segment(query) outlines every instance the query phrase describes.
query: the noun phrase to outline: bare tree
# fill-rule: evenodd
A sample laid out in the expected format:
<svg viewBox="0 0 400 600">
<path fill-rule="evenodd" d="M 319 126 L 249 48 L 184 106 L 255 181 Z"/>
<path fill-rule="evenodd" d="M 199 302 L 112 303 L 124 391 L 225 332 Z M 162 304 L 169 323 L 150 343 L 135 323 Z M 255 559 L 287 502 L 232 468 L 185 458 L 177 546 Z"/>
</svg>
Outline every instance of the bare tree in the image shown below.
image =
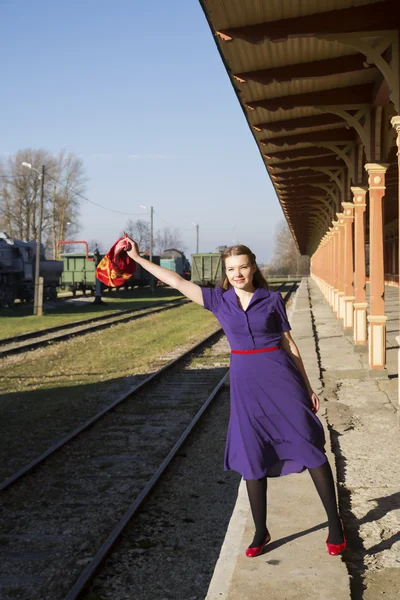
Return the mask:
<svg viewBox="0 0 400 600">
<path fill-rule="evenodd" d="M 85 180 L 82 160 L 74 154 L 61 151 L 57 157 L 52 158 L 49 174 L 51 186 L 50 209 L 51 233 L 50 235 L 53 258 L 55 258 L 57 253 L 57 241 L 65 238 L 68 232 L 70 234 L 78 230 L 79 200 L 79 194 L 83 193 L 85 189 Z"/>
<path fill-rule="evenodd" d="M 150 246 L 150 225 L 148 222 L 141 219 L 135 221 L 131 220 L 127 221 L 124 231 L 126 231 L 130 237 L 136 241 L 139 247 L 140 251 L 149 250 Z M 120 233 L 123 235 L 123 232 Z"/>
<path fill-rule="evenodd" d="M 169 228 L 165 228 L 154 232 L 153 245 L 153 250 L 155 255 L 162 253 L 165 249 L 175 248 L 184 251 L 186 248 L 182 241 L 181 234 L 178 228 Z M 138 243 L 139 248 L 142 252 L 150 249 L 150 226 L 148 222 L 140 219 L 136 221 L 130 220 L 126 223 L 124 231 Z M 120 235 L 124 235 L 122 231 Z"/>
<path fill-rule="evenodd" d="M 88 248 L 89 252 L 94 252 L 96 247 L 97 247 L 100 253 L 104 253 L 104 246 L 102 242 L 96 239 L 90 239 L 88 243 Z"/>
<path fill-rule="evenodd" d="M 0 215 L 10 236 L 29 241 L 37 239 L 40 193 L 40 180 L 36 172 L 22 167 L 21 162 L 27 162 L 36 167 L 45 166 L 46 175 L 45 179 L 42 230 L 43 243 L 52 250 L 51 255 L 56 258 L 57 241 L 63 239 L 78 229 L 79 199 L 75 194 L 84 192 L 83 162 L 75 155 L 62 152 L 56 157 L 41 149 L 23 149 L 7 159 L 0 162 Z"/>
<path fill-rule="evenodd" d="M 167 227 L 161 230 L 158 230 L 155 235 L 154 245 L 155 249 L 155 254 L 161 254 L 165 249 L 175 248 L 179 250 L 185 250 L 186 248 L 181 239 L 181 234 L 178 228 L 174 228 L 172 229 Z"/>
<path fill-rule="evenodd" d="M 28 240 L 35 239 L 37 234 L 40 191 L 40 181 L 36 173 L 23 168 L 21 163 L 26 162 L 35 165 L 44 165 L 48 167 L 50 163 L 50 156 L 46 151 L 27 149 L 19 152 L 0 163 L 1 176 L 0 181 L 0 211 L 7 224 L 7 232 L 10 236 Z M 43 227 L 46 228 L 47 214 L 48 182 L 45 188 Z"/>
<path fill-rule="evenodd" d="M 273 256 L 267 268 L 269 275 L 278 274 L 282 275 L 289 274 L 296 275 L 309 274 L 309 256 L 302 256 L 298 250 L 292 235 L 286 223 L 287 222 L 280 222 L 277 227 L 275 235 L 275 244 Z"/>
</svg>

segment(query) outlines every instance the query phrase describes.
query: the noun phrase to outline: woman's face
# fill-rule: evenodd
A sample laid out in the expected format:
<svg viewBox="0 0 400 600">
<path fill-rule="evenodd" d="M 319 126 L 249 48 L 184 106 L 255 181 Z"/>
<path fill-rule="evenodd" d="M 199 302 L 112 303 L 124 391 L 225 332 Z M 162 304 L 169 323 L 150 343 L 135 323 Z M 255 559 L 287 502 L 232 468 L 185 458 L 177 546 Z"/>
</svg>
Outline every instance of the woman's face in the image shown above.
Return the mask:
<svg viewBox="0 0 400 600">
<path fill-rule="evenodd" d="M 253 291 L 253 275 L 256 270 L 256 266 L 251 264 L 249 256 L 245 255 L 239 255 L 235 256 L 230 256 L 225 259 L 225 266 L 226 274 L 231 285 L 237 289 L 240 289 L 248 291 Z"/>
</svg>

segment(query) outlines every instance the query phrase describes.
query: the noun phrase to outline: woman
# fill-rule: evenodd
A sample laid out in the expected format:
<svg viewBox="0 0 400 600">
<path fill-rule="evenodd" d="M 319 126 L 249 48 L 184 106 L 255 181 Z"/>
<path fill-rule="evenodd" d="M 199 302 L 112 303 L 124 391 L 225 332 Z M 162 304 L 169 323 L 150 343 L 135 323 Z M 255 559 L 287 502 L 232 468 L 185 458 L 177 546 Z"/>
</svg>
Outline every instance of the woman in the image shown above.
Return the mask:
<svg viewBox="0 0 400 600">
<path fill-rule="evenodd" d="M 338 513 L 333 476 L 324 451 L 325 440 L 323 427 L 316 414 L 319 408 L 319 399 L 312 389 L 297 347 L 290 334 L 290 328 L 281 294 L 270 290 L 256 263 L 255 256 L 244 244 L 225 249 L 222 256 L 226 274 L 222 286 L 216 289 L 204 288 L 185 280 L 175 273 L 141 258 L 137 244 L 126 235 L 131 245 L 128 255 L 157 278 L 179 291 L 188 298 L 209 310 L 218 318 L 232 348 L 230 373 L 231 409 L 225 452 L 225 470 L 231 469 L 240 472 L 245 480 L 255 526 L 254 539 L 246 551 L 248 557 L 258 556 L 271 538 L 266 525 L 266 504 L 267 478 L 302 472 L 308 469 L 327 513 L 330 532 L 326 541 L 329 554 L 337 555 L 345 549 L 346 542 Z"/>
</svg>

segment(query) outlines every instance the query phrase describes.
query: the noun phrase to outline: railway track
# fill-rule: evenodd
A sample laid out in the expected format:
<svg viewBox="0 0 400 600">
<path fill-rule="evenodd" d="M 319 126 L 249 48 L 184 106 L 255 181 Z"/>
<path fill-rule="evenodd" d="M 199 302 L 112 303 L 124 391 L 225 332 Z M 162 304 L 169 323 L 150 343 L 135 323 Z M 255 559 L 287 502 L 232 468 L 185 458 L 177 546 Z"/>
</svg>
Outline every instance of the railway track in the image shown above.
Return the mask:
<svg viewBox="0 0 400 600">
<path fill-rule="evenodd" d="M 169 461 L 177 440 L 188 434 L 205 409 L 204 400 L 214 397 L 229 366 L 215 368 L 204 350 L 213 346 L 223 337 L 220 330 L 148 378 L 65 438 L 2 484 L 2 530 L 10 533 L 0 535 L 0 597 L 5 598 L 48 598 L 52 600 L 64 597 L 64 593 L 87 563 L 88 553 L 93 556 L 130 509 L 133 498 L 137 507 Z M 224 340 L 222 353 L 228 360 L 228 349 Z"/>
<path fill-rule="evenodd" d="M 113 546 L 145 500 L 226 381 L 230 349 L 219 330 L 124 394 L 95 416 L 0 485 L 3 495 L 2 511 L 3 530 L 9 532 L 0 536 L 0 595 L 6 600 L 13 598 L 30 599 L 73 600 L 79 597 L 103 563 Z M 286 293 L 285 302 L 295 287 L 295 283 Z"/>
<path fill-rule="evenodd" d="M 180 306 L 187 304 L 190 300 L 182 299 L 152 304 L 151 308 L 143 307 L 128 309 L 95 317 L 85 320 L 78 321 L 16 336 L 0 339 L 0 357 L 2 357 L 23 352 L 68 339 L 74 336 L 84 335 L 91 332 L 107 328 L 113 325 L 123 323 Z"/>
</svg>

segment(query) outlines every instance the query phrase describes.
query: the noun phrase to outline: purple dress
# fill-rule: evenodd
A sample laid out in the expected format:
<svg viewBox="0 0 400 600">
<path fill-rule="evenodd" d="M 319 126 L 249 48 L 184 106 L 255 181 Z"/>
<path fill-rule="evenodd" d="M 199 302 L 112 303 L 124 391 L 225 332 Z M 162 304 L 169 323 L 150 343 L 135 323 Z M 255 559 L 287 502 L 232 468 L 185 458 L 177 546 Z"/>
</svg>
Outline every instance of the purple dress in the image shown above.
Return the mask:
<svg viewBox="0 0 400 600">
<path fill-rule="evenodd" d="M 285 350 L 281 348 L 270 352 L 249 354 L 231 354 L 230 373 L 231 403 L 224 464 L 224 469 L 239 471 L 244 479 L 257 479 L 299 473 L 306 469 L 321 466 L 327 459 L 324 451 L 325 439 L 322 424 L 311 408 L 311 402 L 302 377 L 294 362 Z M 280 346 L 281 333 L 290 329 L 281 293 L 257 288 L 245 312 L 239 305 L 234 288 L 225 291 L 221 288 L 202 288 L 204 308 L 208 309 L 217 317 L 233 350 L 252 350 Z"/>
</svg>

